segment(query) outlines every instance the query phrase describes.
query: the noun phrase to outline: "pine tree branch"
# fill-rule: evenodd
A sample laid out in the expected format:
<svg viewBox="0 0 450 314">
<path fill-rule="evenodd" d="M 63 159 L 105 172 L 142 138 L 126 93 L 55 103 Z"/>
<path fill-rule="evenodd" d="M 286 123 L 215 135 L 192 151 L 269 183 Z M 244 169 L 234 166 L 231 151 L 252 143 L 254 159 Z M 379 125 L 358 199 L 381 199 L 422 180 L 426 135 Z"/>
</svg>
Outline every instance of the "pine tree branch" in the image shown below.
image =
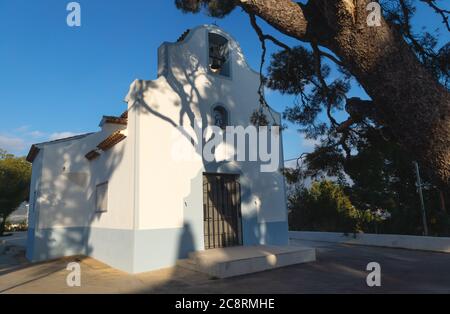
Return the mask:
<svg viewBox="0 0 450 314">
<path fill-rule="evenodd" d="M 249 14 L 251 24 L 253 28 L 257 34 L 261 42 L 262 41 L 269 40 L 271 41 L 278 46 L 288 51 L 292 50 L 291 49 L 290 47 L 274 37 L 268 34 L 264 34 L 262 30 L 258 25 L 257 23 L 255 14 L 251 13 L 247 13 Z"/>
<path fill-rule="evenodd" d="M 338 124 L 336 120 L 334 118 L 331 113 L 331 102 L 329 98 L 330 90 L 322 74 L 322 70 L 321 57 L 320 51 L 316 42 L 313 41 L 311 44 L 314 54 L 315 66 L 315 70 L 317 78 L 318 78 L 321 85 L 321 89 L 323 90 L 322 96 L 324 97 L 326 104 L 326 110 L 327 116 L 329 119 L 333 127 L 336 127 Z"/>
<path fill-rule="evenodd" d="M 441 15 L 444 24 L 449 32 L 450 32 L 450 25 L 449 18 L 450 10 L 441 9 L 436 5 L 434 0 L 419 0 L 424 3 L 425 3 L 433 9 L 437 14 Z"/>
<path fill-rule="evenodd" d="M 332 55 L 328 53 L 321 50 L 319 50 L 320 55 L 325 57 L 329 59 L 335 63 L 336 64 L 342 67 L 344 67 L 344 64 L 338 59 Z"/>
<path fill-rule="evenodd" d="M 239 0 L 239 4 L 247 13 L 257 15 L 277 30 L 287 35 L 303 41 L 308 41 L 307 30 L 308 23 L 299 4 L 290 0 Z"/>
<path fill-rule="evenodd" d="M 262 46 L 262 50 L 260 66 L 259 72 L 260 76 L 260 84 L 258 90 L 258 96 L 259 94 L 261 108 L 266 108 L 270 115 L 274 124 L 278 123 L 277 122 L 265 98 L 264 92 L 265 82 L 265 78 L 263 72 L 265 61 L 266 51 L 267 53 L 266 42 L 267 36 L 263 33 L 261 28 L 257 24 L 255 15 L 249 12 L 250 21 L 252 26 L 257 34 Z M 289 50 L 291 49 L 287 46 L 286 46 Z"/>
</svg>

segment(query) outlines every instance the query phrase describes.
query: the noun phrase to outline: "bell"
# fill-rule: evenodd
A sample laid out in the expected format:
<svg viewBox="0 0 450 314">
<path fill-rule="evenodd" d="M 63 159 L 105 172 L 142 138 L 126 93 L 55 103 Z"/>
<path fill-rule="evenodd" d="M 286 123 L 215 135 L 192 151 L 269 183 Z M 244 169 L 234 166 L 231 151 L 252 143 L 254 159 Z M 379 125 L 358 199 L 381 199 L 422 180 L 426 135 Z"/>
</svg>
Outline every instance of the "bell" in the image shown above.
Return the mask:
<svg viewBox="0 0 450 314">
<path fill-rule="evenodd" d="M 221 70 L 222 66 L 222 60 L 218 58 L 212 58 L 212 62 L 210 66 L 210 67 L 213 72 L 217 72 Z"/>
</svg>

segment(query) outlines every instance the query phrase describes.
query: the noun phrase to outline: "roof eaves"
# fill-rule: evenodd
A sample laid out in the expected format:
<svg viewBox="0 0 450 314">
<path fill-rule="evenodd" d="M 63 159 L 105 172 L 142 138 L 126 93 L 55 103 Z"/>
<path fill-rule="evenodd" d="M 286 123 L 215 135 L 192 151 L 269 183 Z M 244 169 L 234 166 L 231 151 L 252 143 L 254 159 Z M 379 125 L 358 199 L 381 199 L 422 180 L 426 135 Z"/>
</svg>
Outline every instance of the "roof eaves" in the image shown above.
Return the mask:
<svg viewBox="0 0 450 314">
<path fill-rule="evenodd" d="M 83 138 L 94 133 L 95 132 L 89 132 L 91 133 L 87 133 L 73 136 L 59 139 L 54 140 L 50 141 L 42 142 L 33 144 L 33 145 L 40 146 L 52 144 L 60 143 L 62 142 L 75 140 Z"/>
<path fill-rule="evenodd" d="M 31 163 L 33 163 L 40 150 L 36 145 L 32 145 L 26 158 L 27 161 Z"/>
<path fill-rule="evenodd" d="M 101 151 L 106 151 L 113 147 L 115 145 L 120 142 L 126 138 L 126 134 L 125 136 L 120 130 L 115 132 L 110 135 L 104 140 L 97 145 L 97 148 L 103 150 Z"/>
<path fill-rule="evenodd" d="M 32 163 L 35 159 L 42 147 L 43 146 L 48 145 L 65 142 L 66 141 L 70 141 L 80 139 L 92 134 L 94 133 L 84 133 L 86 134 L 82 134 L 70 137 L 55 140 L 44 142 L 34 144 L 31 146 L 27 156 L 26 159 L 28 162 Z"/>
</svg>

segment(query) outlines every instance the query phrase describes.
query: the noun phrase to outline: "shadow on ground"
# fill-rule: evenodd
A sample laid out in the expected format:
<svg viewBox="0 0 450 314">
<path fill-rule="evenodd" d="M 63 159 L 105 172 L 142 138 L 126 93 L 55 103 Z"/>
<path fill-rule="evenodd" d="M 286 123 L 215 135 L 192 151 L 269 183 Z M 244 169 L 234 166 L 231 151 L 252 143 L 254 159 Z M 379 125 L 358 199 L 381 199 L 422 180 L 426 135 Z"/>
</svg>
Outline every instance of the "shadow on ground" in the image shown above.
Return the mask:
<svg viewBox="0 0 450 314">
<path fill-rule="evenodd" d="M 317 262 L 296 265 L 273 270 L 226 279 L 211 279 L 206 275 L 178 267 L 169 268 L 133 275 L 116 270 L 91 258 L 71 257 L 35 264 L 25 264 L 9 270 L 0 269 L 0 292 L 5 293 L 181 293 L 185 294 L 204 293 L 231 293 L 235 294 L 246 293 L 254 294 L 271 293 L 450 293 L 450 254 L 358 246 L 317 243 L 318 255 Z M 369 288 L 366 284 L 366 267 L 369 262 L 380 262 L 382 273 L 382 287 Z M 66 276 L 70 273 L 65 268 L 70 261 L 78 261 L 81 265 L 81 287 L 67 287 Z"/>
</svg>

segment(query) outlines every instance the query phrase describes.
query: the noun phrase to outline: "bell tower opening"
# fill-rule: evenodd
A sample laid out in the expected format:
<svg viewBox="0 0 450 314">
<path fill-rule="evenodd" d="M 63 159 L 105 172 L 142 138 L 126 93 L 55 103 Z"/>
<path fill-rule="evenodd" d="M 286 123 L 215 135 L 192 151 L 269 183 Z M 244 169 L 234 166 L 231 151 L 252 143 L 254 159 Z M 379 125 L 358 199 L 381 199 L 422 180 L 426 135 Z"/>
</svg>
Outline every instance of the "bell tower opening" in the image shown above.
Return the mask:
<svg viewBox="0 0 450 314">
<path fill-rule="evenodd" d="M 212 73 L 230 77 L 230 57 L 228 41 L 225 37 L 215 33 L 208 33 L 209 55 L 209 69 Z"/>
</svg>

